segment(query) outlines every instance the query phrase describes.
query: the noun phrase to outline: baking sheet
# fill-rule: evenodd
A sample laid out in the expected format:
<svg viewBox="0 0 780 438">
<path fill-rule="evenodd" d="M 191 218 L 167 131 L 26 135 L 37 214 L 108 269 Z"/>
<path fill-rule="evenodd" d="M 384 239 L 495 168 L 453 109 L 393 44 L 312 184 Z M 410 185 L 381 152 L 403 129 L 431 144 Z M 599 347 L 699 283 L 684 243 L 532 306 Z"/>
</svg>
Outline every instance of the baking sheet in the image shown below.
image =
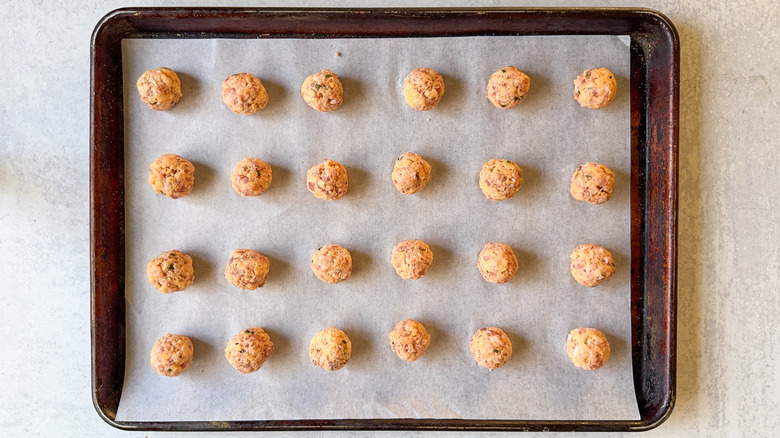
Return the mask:
<svg viewBox="0 0 780 438">
<path fill-rule="evenodd" d="M 124 40 L 127 353 L 125 381 L 117 421 L 156 421 L 371 418 L 437 418 L 599 420 L 639 419 L 632 378 L 630 343 L 630 190 L 629 51 L 625 37 L 567 36 L 402 39 Z M 175 201 L 156 194 L 146 182 L 150 161 L 169 151 L 184 156 L 196 166 L 196 185 L 191 195 Z M 224 360 L 223 348 L 232 335 L 252 325 L 266 328 L 275 344 L 275 352 L 258 373 L 241 375 Z M 145 279 L 145 264 L 157 254 L 175 247 L 193 256 L 196 281 L 187 291 L 168 295 L 159 294 Z M 134 83 L 143 71 L 164 65 L 176 70 L 182 80 L 184 98 L 174 109 L 163 113 L 148 110 L 137 97 Z M 568 274 L 568 255 L 580 243 L 598 243 L 615 255 L 617 274 L 595 289 L 580 287 Z M 572 199 L 567 190 L 573 168 L 585 161 L 603 161 L 617 174 L 611 201 L 595 207 Z M 601 111 L 583 110 L 571 97 L 572 81 L 585 67 L 607 66 L 617 75 L 619 91 L 613 106 Z M 566 334 L 579 326 L 597 327 L 607 334 L 613 351 L 608 365 L 594 373 L 574 368 L 565 352 Z M 221 101 L 221 80 L 243 70 L 261 77 L 271 99 L 265 110 L 253 116 L 234 115 Z M 149 352 L 156 339 L 168 332 L 187 335 L 195 342 L 195 359 L 189 371 L 174 379 L 159 377 L 148 365 Z M 490 158 L 509 158 L 523 167 L 524 185 L 513 199 L 498 203 L 485 199 L 476 183 L 481 165 Z M 342 328 L 353 342 L 353 357 L 344 369 L 331 373 L 310 365 L 307 354 L 310 337 L 327 325 Z M 267 285 L 255 292 L 237 290 L 224 279 L 222 271 L 234 248 L 253 248 L 272 259 Z M 437 110 L 414 112 L 402 101 L 402 80 L 413 67 L 433 67 L 445 77 L 446 93 Z M 505 65 L 515 65 L 531 77 L 530 97 L 514 110 L 497 110 L 483 97 L 488 76 Z M 476 365 L 467 349 L 470 335 L 483 326 L 503 327 L 514 345 L 514 355 L 505 367 L 491 372 Z M 298 95 L 303 78 L 324 68 L 337 72 L 345 88 L 345 104 L 335 113 L 316 113 Z M 327 157 L 347 166 L 350 192 L 337 203 L 315 199 L 305 188 L 305 170 Z M 502 286 L 485 283 L 475 266 L 482 245 L 495 240 L 510 244 L 518 257 L 521 269 L 513 281 Z M 389 263 L 391 249 L 398 241 L 417 238 L 427 241 L 435 253 L 430 273 L 420 281 L 400 280 Z M 398 321 L 409 318 L 423 322 L 433 337 L 429 352 L 413 364 L 400 361 L 387 346 L 387 334 Z M 346 283 L 331 286 L 316 279 L 308 266 L 312 252 L 326 243 L 340 243 L 353 254 L 354 274 Z M 270 191 L 258 198 L 240 198 L 228 180 L 234 164 L 247 155 L 264 159 L 274 168 Z M 413 196 L 400 195 L 392 186 L 389 175 L 396 157 L 407 150 L 419 153 L 432 165 L 432 179 L 424 190 Z"/>
</svg>

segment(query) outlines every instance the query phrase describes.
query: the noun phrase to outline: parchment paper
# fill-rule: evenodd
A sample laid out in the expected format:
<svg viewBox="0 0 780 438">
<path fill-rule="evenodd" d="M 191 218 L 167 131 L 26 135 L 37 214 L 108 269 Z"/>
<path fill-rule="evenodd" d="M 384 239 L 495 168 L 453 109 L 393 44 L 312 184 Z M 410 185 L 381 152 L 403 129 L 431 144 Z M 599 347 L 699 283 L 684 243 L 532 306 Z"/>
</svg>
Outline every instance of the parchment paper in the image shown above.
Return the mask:
<svg viewBox="0 0 780 438">
<path fill-rule="evenodd" d="M 341 418 L 600 419 L 638 419 L 630 356 L 630 191 L 629 50 L 624 37 L 485 37 L 416 39 L 124 40 L 127 352 L 125 383 L 117 420 L 235 420 Z M 242 376 L 225 361 L 223 349 L 234 334 L 253 325 L 267 329 L 277 350 L 259 372 Z M 147 182 L 149 164 L 163 153 L 178 153 L 196 166 L 196 186 L 191 195 L 175 201 L 155 193 Z M 157 292 L 144 277 L 148 260 L 173 248 L 193 256 L 196 281 L 187 291 L 166 295 Z M 600 243 L 616 256 L 617 274 L 595 289 L 579 286 L 568 273 L 568 254 L 581 243 Z M 138 98 L 134 83 L 143 71 L 161 66 L 173 68 L 182 80 L 184 97 L 174 109 L 160 113 L 146 108 Z M 271 99 L 265 111 L 249 116 L 235 115 L 221 102 L 221 81 L 230 74 L 247 71 L 261 78 Z M 608 337 L 613 351 L 608 365 L 589 373 L 573 366 L 564 349 L 567 332 L 579 326 L 600 328 Z M 603 162 L 616 173 L 614 195 L 606 204 L 595 206 L 573 200 L 567 192 L 574 167 L 586 161 Z M 611 107 L 598 111 L 581 108 L 572 98 L 573 79 L 587 67 L 608 66 L 618 77 L 619 94 Z M 162 378 L 149 367 L 149 351 L 156 340 L 168 332 L 187 335 L 195 342 L 195 359 L 190 369 L 178 378 Z M 264 287 L 253 292 L 237 290 L 224 279 L 223 271 L 232 250 L 251 247 L 271 258 L 270 278 Z M 343 329 L 353 342 L 353 357 L 342 371 L 326 372 L 308 362 L 308 342 L 317 331 L 330 325 Z M 481 164 L 492 158 L 512 159 L 523 168 L 524 185 L 513 199 L 502 202 L 488 201 L 477 186 Z M 408 108 L 402 97 L 403 78 L 415 67 L 432 67 L 443 75 L 447 90 L 438 109 L 423 113 Z M 467 345 L 472 332 L 485 326 L 503 327 L 514 345 L 514 355 L 505 367 L 492 371 L 476 366 Z M 528 99 L 512 111 L 494 108 L 484 96 L 490 74 L 507 65 L 517 66 L 532 78 Z M 304 77 L 327 67 L 337 73 L 345 88 L 345 104 L 334 113 L 317 113 L 302 101 L 299 90 Z M 305 188 L 305 170 L 325 158 L 338 160 L 348 168 L 349 192 L 340 202 L 318 201 Z M 519 257 L 520 269 L 514 280 L 504 286 L 485 283 L 475 266 L 483 244 L 496 241 L 508 243 Z M 433 336 L 430 351 L 415 363 L 402 362 L 391 352 L 386 336 L 396 323 L 408 317 L 422 322 Z M 429 275 L 418 281 L 402 281 L 390 264 L 391 249 L 398 241 L 417 238 L 427 241 L 435 253 Z M 354 274 L 349 281 L 333 286 L 317 280 L 308 266 L 313 252 L 328 242 L 344 245 L 354 257 Z M 394 190 L 389 177 L 396 157 L 407 150 L 421 154 L 432 166 L 432 180 L 422 192 L 407 197 Z M 242 198 L 233 191 L 229 177 L 235 163 L 247 156 L 262 158 L 274 168 L 269 192 L 257 198 Z"/>
</svg>

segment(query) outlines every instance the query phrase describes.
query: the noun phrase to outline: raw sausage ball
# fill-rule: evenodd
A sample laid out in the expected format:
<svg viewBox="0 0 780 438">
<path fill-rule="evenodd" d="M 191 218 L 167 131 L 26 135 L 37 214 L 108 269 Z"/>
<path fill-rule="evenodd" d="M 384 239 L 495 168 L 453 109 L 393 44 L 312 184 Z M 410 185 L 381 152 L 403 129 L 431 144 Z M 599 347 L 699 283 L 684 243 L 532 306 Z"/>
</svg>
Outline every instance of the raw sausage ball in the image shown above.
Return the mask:
<svg viewBox="0 0 780 438">
<path fill-rule="evenodd" d="M 268 257 L 258 252 L 248 249 L 235 249 L 231 255 L 224 272 L 225 277 L 231 284 L 240 289 L 249 290 L 254 290 L 263 286 L 268 278 L 270 263 Z"/>
<path fill-rule="evenodd" d="M 158 339 L 151 350 L 150 360 L 151 367 L 162 376 L 171 377 L 178 376 L 188 369 L 192 362 L 194 353 L 193 343 L 189 337 L 181 335 L 168 334 Z"/>
<path fill-rule="evenodd" d="M 171 293 L 185 290 L 194 282 L 194 271 L 192 262 L 192 258 L 188 255 L 178 250 L 170 250 L 159 255 L 150 261 L 147 266 L 146 273 L 149 282 L 158 290 L 163 293 Z"/>
<path fill-rule="evenodd" d="M 391 263 L 400 277 L 407 280 L 411 279 L 416 280 L 422 278 L 427 272 L 433 260 L 433 253 L 429 246 L 424 242 L 420 240 L 406 240 L 397 244 L 392 251 Z"/>
<path fill-rule="evenodd" d="M 309 351 L 309 357 L 313 364 L 326 370 L 331 371 L 335 371 L 341 369 L 349 361 L 352 350 L 352 346 L 351 342 L 345 333 L 341 330 L 334 327 L 330 327 L 322 330 L 315 335 L 310 342 Z"/>
<path fill-rule="evenodd" d="M 482 191 L 488 199 L 495 201 L 500 201 L 512 198 L 522 185 L 522 170 L 517 164 L 510 160 L 502 159 L 492 159 L 485 163 L 482 168 L 479 175 L 479 185 Z"/>
<path fill-rule="evenodd" d="M 611 196 L 614 183 L 614 173 L 603 164 L 591 162 L 587 162 L 579 166 L 574 172 L 571 179 L 570 192 L 571 196 L 578 200 L 587 202 L 596 205 L 601 204 L 609 200 Z"/>
<path fill-rule="evenodd" d="M 326 159 L 323 162 L 314 166 L 308 170 L 306 176 L 307 188 L 316 198 L 327 200 L 337 200 L 342 198 L 348 191 L 348 180 L 346 168 L 339 162 Z"/>
<path fill-rule="evenodd" d="M 479 366 L 491 369 L 499 368 L 506 364 L 512 354 L 512 345 L 507 335 L 500 328 L 492 327 L 487 327 L 476 331 L 472 336 L 470 340 L 470 351 Z"/>
<path fill-rule="evenodd" d="M 593 244 L 583 244 L 574 249 L 570 256 L 570 271 L 575 280 L 582 285 L 588 287 L 594 287 L 604 280 L 608 279 L 615 271 L 615 265 L 614 260 L 610 252 L 603 247 Z"/>
<path fill-rule="evenodd" d="M 423 189 L 430 179 L 431 166 L 423 158 L 413 152 L 408 152 L 403 154 L 396 160 L 392 174 L 392 178 L 393 184 L 397 190 L 403 194 L 413 194 Z"/>
<path fill-rule="evenodd" d="M 352 259 L 350 254 L 347 249 L 339 245 L 333 244 L 329 244 L 320 248 L 312 255 L 311 268 L 317 278 L 327 283 L 334 284 L 350 279 L 352 271 Z"/>
<path fill-rule="evenodd" d="M 247 157 L 238 162 L 232 171 L 231 178 L 232 185 L 235 191 L 240 195 L 244 197 L 248 197 L 259 196 L 266 192 L 270 185 L 272 180 L 272 170 L 269 164 L 260 159 Z"/>
<path fill-rule="evenodd" d="M 237 114 L 253 114 L 265 108 L 269 100 L 268 95 L 260 79 L 249 73 L 238 73 L 227 77 L 223 82 L 222 87 L 222 98 L 225 105 Z"/>
<path fill-rule="evenodd" d="M 568 336 L 566 346 L 568 354 L 574 365 L 586 370 L 595 370 L 602 367 L 608 360 L 610 355 L 610 347 L 606 336 L 598 330 L 593 328 L 578 328 L 571 331 Z"/>
<path fill-rule="evenodd" d="M 267 359 L 271 356 L 274 351 L 274 346 L 269 335 L 261 328 L 257 327 L 253 327 L 242 331 L 231 338 L 225 349 L 225 356 L 229 362 L 235 369 L 244 374 L 252 373 L 259 370 Z"/>
<path fill-rule="evenodd" d="M 515 275 L 518 269 L 518 262 L 510 246 L 499 242 L 486 244 L 479 255 L 477 264 L 480 272 L 485 280 L 491 283 L 502 284 L 511 280 Z"/>
<path fill-rule="evenodd" d="M 616 95 L 617 89 L 617 83 L 615 77 L 611 71 L 605 68 L 594 68 L 586 70 L 574 80 L 574 98 L 579 102 L 581 106 L 593 109 L 599 109 L 607 107 L 612 103 Z"/>
<path fill-rule="evenodd" d="M 178 155 L 170 153 L 161 156 L 154 160 L 150 166 L 149 183 L 157 193 L 176 199 L 186 196 L 191 193 L 194 186 L 194 175 L 195 169 L 194 165 L 182 157 Z"/>
<path fill-rule="evenodd" d="M 174 71 L 166 67 L 161 67 L 157 69 L 144 72 L 137 81 L 136 85 L 141 100 L 150 108 L 157 111 L 164 111 L 170 109 L 182 98 L 181 83 L 178 77 Z"/>
<path fill-rule="evenodd" d="M 321 72 L 308 76 L 304 81 L 301 87 L 301 94 L 304 101 L 312 108 L 321 112 L 329 112 L 334 111 L 340 108 L 343 102 L 343 88 L 341 83 L 336 74 L 329 70 L 322 70 Z"/>
<path fill-rule="evenodd" d="M 415 361 L 426 352 L 430 344 L 430 335 L 422 324 L 411 319 L 407 319 L 398 323 L 388 335 L 389 344 L 392 350 L 400 359 L 410 362 Z"/>
<path fill-rule="evenodd" d="M 511 66 L 507 66 L 491 75 L 487 87 L 486 97 L 495 107 L 506 109 L 512 108 L 518 105 L 526 98 L 530 88 L 530 78 L 524 73 L 515 67 Z"/>
<path fill-rule="evenodd" d="M 403 90 L 405 100 L 408 105 L 415 110 L 426 111 L 436 108 L 445 92 L 445 85 L 442 76 L 434 70 L 429 68 L 414 68 L 405 79 Z"/>
</svg>

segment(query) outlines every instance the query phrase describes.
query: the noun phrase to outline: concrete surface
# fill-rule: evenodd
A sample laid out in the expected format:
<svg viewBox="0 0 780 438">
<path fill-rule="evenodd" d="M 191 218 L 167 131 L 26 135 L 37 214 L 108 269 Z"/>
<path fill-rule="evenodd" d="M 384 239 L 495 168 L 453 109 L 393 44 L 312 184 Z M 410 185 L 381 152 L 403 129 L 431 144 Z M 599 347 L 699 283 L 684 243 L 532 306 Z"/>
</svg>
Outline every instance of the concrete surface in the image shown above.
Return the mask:
<svg viewBox="0 0 780 438">
<path fill-rule="evenodd" d="M 776 338 L 780 288 L 780 218 L 778 152 L 780 133 L 780 46 L 780 9 L 775 1 L 713 0 L 698 2 L 659 0 L 631 4 L 655 8 L 670 17 L 680 33 L 682 50 L 680 151 L 678 392 L 676 408 L 670 419 L 647 436 L 777 436 L 780 432 L 779 343 Z M 106 425 L 93 410 L 90 393 L 88 185 L 89 126 L 89 41 L 94 24 L 111 9 L 134 4 L 115 1 L 11 1 L 3 3 L 0 49 L 0 277 L 0 428 L 6 436 L 158 436 L 162 433 L 123 432 Z M 315 6 L 432 6 L 440 2 L 320 2 L 294 3 Z M 628 6 L 618 1 L 602 2 L 551 2 L 552 6 Z M 213 3 L 186 1 L 144 1 L 144 5 L 208 5 Z M 221 2 L 225 5 L 279 6 L 288 2 Z M 544 3 L 496 1 L 481 5 L 532 6 Z M 456 435 L 448 433 L 375 433 L 384 436 Z M 342 436 L 336 433 L 288 434 L 284 436 Z M 469 6 L 477 2 L 451 1 L 450 6 Z"/>
</svg>

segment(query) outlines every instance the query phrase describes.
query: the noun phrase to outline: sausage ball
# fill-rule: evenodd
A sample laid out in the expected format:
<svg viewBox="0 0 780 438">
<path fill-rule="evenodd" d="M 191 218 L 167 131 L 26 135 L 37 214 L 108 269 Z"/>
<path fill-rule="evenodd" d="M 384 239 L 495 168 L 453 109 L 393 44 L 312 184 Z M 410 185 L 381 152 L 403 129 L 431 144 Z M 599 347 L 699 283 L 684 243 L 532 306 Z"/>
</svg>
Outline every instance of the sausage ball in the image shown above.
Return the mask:
<svg viewBox="0 0 780 438">
<path fill-rule="evenodd" d="M 168 334 L 158 339 L 151 350 L 150 359 L 150 364 L 153 369 L 162 376 L 171 377 L 178 376 L 188 369 L 192 362 L 194 353 L 193 342 L 186 336 L 180 335 Z"/>
<path fill-rule="evenodd" d="M 571 331 L 568 336 L 566 346 L 568 355 L 575 365 L 585 370 L 595 370 L 602 367 L 608 360 L 610 355 L 610 347 L 606 336 L 598 330 L 593 328 L 578 328 Z"/>
<path fill-rule="evenodd" d="M 482 191 L 488 199 L 495 201 L 500 201 L 512 198 L 522 185 L 522 170 L 517 164 L 510 160 L 502 159 L 492 159 L 485 163 L 482 168 L 479 175 L 479 185 Z"/>
<path fill-rule="evenodd" d="M 429 68 L 414 68 L 405 79 L 403 90 L 405 100 L 408 105 L 415 110 L 426 111 L 436 108 L 445 92 L 445 85 L 442 76 L 434 70 Z"/>
<path fill-rule="evenodd" d="M 246 374 L 258 371 L 274 351 L 274 346 L 269 335 L 261 328 L 257 327 L 253 327 L 242 331 L 231 338 L 225 349 L 225 356 L 231 365 L 241 373 Z"/>
<path fill-rule="evenodd" d="M 231 284 L 240 289 L 249 290 L 254 290 L 264 285 L 268 277 L 270 265 L 268 257 L 258 252 L 248 249 L 236 249 L 232 253 L 226 266 L 224 272 L 225 277 Z"/>
<path fill-rule="evenodd" d="M 238 194 L 244 197 L 250 197 L 259 196 L 266 192 L 270 185 L 272 180 L 272 170 L 269 164 L 260 159 L 247 157 L 238 162 L 234 168 L 231 175 L 231 182 L 234 189 Z"/>
<path fill-rule="evenodd" d="M 423 189 L 430 179 L 431 166 L 423 158 L 416 154 L 411 152 L 403 153 L 396 161 L 392 173 L 392 179 L 394 187 L 402 194 L 413 194 Z"/>
<path fill-rule="evenodd" d="M 484 279 L 490 283 L 501 284 L 508 282 L 514 277 L 518 269 L 518 262 L 510 246 L 499 242 L 486 244 L 479 255 L 477 266 Z"/>
<path fill-rule="evenodd" d="M 400 359 L 410 362 L 415 361 L 426 352 L 430 344 L 430 335 L 422 324 L 411 319 L 407 319 L 398 323 L 388 335 L 389 344 L 392 350 Z"/>
<path fill-rule="evenodd" d="M 182 157 L 171 153 L 160 156 L 151 163 L 150 168 L 149 183 L 157 193 L 176 199 L 189 195 L 194 187 L 194 177 L 195 169 L 194 165 Z"/>
<path fill-rule="evenodd" d="M 492 327 L 487 327 L 476 331 L 472 336 L 470 340 L 470 351 L 479 366 L 491 369 L 499 368 L 506 364 L 512 354 L 512 345 L 507 335 L 500 328 Z"/>
<path fill-rule="evenodd" d="M 308 76 L 304 81 L 301 87 L 301 94 L 304 101 L 312 108 L 321 112 L 329 112 L 334 111 L 340 108 L 343 102 L 343 88 L 341 83 L 336 74 L 329 70 L 322 70 L 321 72 Z"/>
<path fill-rule="evenodd" d="M 611 71 L 605 68 L 594 68 L 586 70 L 574 80 L 574 98 L 579 102 L 581 106 L 593 109 L 600 109 L 609 106 L 613 101 L 616 95 L 617 89 L 617 83 L 615 77 Z"/>
<path fill-rule="evenodd" d="M 571 178 L 570 193 L 575 199 L 596 205 L 601 204 L 609 200 L 611 196 L 614 183 L 614 173 L 608 168 L 601 163 L 587 162 L 576 168 Z"/>
<path fill-rule="evenodd" d="M 307 188 L 315 197 L 325 200 L 337 200 L 342 198 L 348 191 L 348 180 L 346 168 L 339 162 L 326 159 L 323 162 L 314 166 L 307 171 L 306 178 Z"/>
<path fill-rule="evenodd" d="M 329 244 L 320 248 L 312 255 L 311 268 L 317 278 L 327 283 L 334 284 L 350 279 L 352 271 L 352 259 L 350 254 L 347 249 L 339 245 L 333 244 Z"/>
<path fill-rule="evenodd" d="M 433 253 L 429 246 L 424 242 L 420 240 L 406 240 L 397 244 L 392 251 L 391 263 L 400 277 L 407 280 L 411 279 L 416 280 L 422 278 L 428 271 L 433 259 Z"/>
<path fill-rule="evenodd" d="M 352 350 L 352 346 L 351 342 L 345 333 L 341 330 L 334 327 L 330 327 L 322 330 L 315 335 L 310 342 L 309 351 L 309 357 L 313 364 L 326 370 L 331 371 L 335 371 L 341 369 L 349 361 Z"/>
<path fill-rule="evenodd" d="M 594 287 L 604 280 L 608 279 L 615 271 L 615 265 L 614 260 L 610 252 L 603 247 L 593 244 L 583 244 L 574 249 L 570 256 L 570 271 L 575 280 L 582 285 L 588 287 Z"/>
<path fill-rule="evenodd" d="M 178 250 L 170 250 L 161 254 L 149 261 L 146 270 L 146 274 L 149 281 L 156 289 L 165 294 L 182 291 L 189 287 L 194 282 L 194 271 L 192 262 L 192 258 L 188 255 Z"/>
<path fill-rule="evenodd" d="M 512 108 L 520 104 L 526 97 L 530 88 L 530 78 L 524 73 L 515 67 L 508 66 L 492 74 L 488 82 L 486 94 L 487 99 L 496 107 L 506 109 Z"/>
<path fill-rule="evenodd" d="M 268 95 L 260 79 L 249 73 L 237 73 L 226 78 L 222 84 L 222 97 L 223 101 L 227 107 L 237 114 L 253 114 L 265 108 L 269 100 Z"/>
<path fill-rule="evenodd" d="M 165 67 L 161 67 L 157 69 L 144 72 L 137 81 L 136 85 L 141 100 L 150 108 L 157 111 L 164 111 L 170 109 L 182 98 L 181 83 L 178 77 L 174 71 Z"/>
</svg>

